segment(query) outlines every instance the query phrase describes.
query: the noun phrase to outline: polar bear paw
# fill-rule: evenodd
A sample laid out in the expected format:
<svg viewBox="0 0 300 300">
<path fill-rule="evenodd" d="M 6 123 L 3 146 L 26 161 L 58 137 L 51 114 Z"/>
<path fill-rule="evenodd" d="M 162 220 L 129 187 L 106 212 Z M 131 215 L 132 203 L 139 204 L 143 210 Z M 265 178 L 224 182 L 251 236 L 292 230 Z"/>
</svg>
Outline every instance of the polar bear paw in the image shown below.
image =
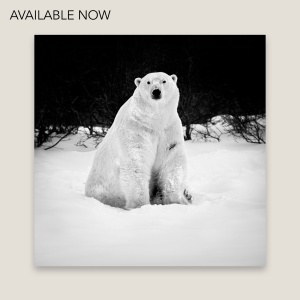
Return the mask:
<svg viewBox="0 0 300 300">
<path fill-rule="evenodd" d="M 193 198 L 191 194 L 190 195 L 187 189 L 185 189 L 183 193 L 184 195 L 184 196 L 189 203 L 192 203 Z"/>
</svg>

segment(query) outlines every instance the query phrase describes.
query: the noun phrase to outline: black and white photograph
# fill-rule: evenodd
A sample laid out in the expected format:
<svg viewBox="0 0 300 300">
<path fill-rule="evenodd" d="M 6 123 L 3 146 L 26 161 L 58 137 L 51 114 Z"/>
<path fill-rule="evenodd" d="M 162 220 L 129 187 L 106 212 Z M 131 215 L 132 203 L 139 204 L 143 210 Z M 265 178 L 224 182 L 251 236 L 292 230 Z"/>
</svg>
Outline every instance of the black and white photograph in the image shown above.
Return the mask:
<svg viewBox="0 0 300 300">
<path fill-rule="evenodd" d="M 114 266 L 231 267 L 265 266 L 266 260 L 266 35 L 34 35 L 34 266 Z"/>
</svg>

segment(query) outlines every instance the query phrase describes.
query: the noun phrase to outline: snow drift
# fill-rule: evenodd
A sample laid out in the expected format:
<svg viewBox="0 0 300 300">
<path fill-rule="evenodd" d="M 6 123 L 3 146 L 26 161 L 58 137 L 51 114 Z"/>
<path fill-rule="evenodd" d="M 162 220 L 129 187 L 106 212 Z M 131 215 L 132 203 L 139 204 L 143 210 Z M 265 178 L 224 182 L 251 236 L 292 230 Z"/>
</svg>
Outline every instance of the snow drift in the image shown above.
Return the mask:
<svg viewBox="0 0 300 300">
<path fill-rule="evenodd" d="M 266 202 L 265 145 L 249 144 L 245 142 L 236 143 L 233 139 L 228 138 L 219 143 L 195 141 L 185 142 L 189 166 L 188 178 L 189 190 L 193 195 L 193 205 L 148 205 L 129 211 L 107 206 L 92 198 L 84 197 L 84 187 L 95 153 L 95 142 L 91 139 L 83 142 L 84 136 L 80 131 L 77 135 L 73 135 L 53 148 L 47 151 L 40 149 L 35 150 L 34 231 L 34 258 L 36 266 L 262 266 L 265 262 L 266 228 L 265 222 Z"/>
</svg>

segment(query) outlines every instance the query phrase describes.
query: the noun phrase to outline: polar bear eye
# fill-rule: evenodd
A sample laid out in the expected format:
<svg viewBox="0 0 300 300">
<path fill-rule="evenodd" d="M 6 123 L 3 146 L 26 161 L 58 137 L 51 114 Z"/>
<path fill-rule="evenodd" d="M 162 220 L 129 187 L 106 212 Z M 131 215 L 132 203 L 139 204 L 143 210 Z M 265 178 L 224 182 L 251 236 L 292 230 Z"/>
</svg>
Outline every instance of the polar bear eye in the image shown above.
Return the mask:
<svg viewBox="0 0 300 300">
<path fill-rule="evenodd" d="M 150 81 L 147 81 L 148 86 L 150 83 Z"/>
<path fill-rule="evenodd" d="M 163 80 L 162 83 L 165 84 L 166 82 L 166 80 Z"/>
</svg>

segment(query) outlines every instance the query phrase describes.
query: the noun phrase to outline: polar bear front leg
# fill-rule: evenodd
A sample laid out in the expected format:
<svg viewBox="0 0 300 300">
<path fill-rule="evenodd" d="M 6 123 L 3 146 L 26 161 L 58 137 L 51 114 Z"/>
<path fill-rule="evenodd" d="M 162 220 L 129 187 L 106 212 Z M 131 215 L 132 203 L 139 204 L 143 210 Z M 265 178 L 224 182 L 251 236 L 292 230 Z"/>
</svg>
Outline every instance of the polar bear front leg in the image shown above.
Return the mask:
<svg viewBox="0 0 300 300">
<path fill-rule="evenodd" d="M 171 149 L 169 154 L 161 169 L 159 176 L 159 184 L 161 188 L 162 200 L 163 204 L 169 204 L 173 203 L 184 204 L 189 204 L 190 200 L 186 196 L 186 188 L 185 184 L 186 178 L 186 167 L 187 163 L 186 161 L 186 157 L 183 150 L 182 145 L 177 145 Z"/>
<path fill-rule="evenodd" d="M 130 162 L 124 164 L 120 169 L 120 174 L 121 188 L 126 200 L 126 204 L 125 209 L 129 209 L 141 207 L 143 205 L 150 204 L 149 187 L 149 181 L 150 177 L 144 169 L 138 164 L 132 163 L 132 161 L 128 161 Z"/>
</svg>

